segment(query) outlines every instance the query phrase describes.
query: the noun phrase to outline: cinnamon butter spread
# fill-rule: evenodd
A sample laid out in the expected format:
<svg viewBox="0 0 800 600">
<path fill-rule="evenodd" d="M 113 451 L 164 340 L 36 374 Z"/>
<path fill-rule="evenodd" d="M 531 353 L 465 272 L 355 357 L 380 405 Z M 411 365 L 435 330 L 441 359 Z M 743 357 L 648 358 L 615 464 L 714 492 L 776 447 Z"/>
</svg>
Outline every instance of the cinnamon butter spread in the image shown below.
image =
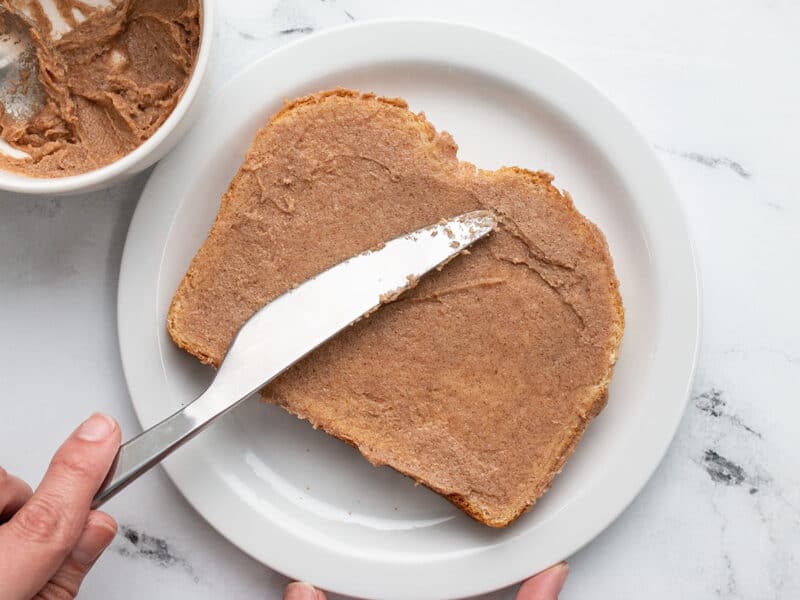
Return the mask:
<svg viewBox="0 0 800 600">
<path fill-rule="evenodd" d="M 611 258 L 602 232 L 576 210 L 569 196 L 553 187 L 550 174 L 513 168 L 485 172 L 457 159 L 454 140 L 408 109 L 403 101 L 338 89 L 291 102 L 258 132 L 225 196 L 209 237 L 192 262 L 173 299 L 167 328 L 176 343 L 204 362 L 219 365 L 237 329 L 261 306 L 330 266 L 392 238 L 464 212 L 480 209 L 492 211 L 500 224 L 497 230 L 370 316 L 355 323 L 291 368 L 263 391 L 263 397 L 357 447 L 374 464 L 389 465 L 442 494 L 477 519 L 492 526 L 508 525 L 544 493 L 574 448 L 589 420 L 603 408 L 622 333 L 623 315 Z"/>
<path fill-rule="evenodd" d="M 104 166 L 128 154 L 151 136 L 165 121 L 179 100 L 190 78 L 198 51 L 201 34 L 199 0 L 120 0 L 103 5 L 76 0 L 61 0 L 51 3 L 58 11 L 57 19 L 52 19 L 37 0 L 0 0 L 0 5 L 26 17 L 36 49 L 36 62 L 20 75 L 19 86 L 27 86 L 32 75 L 38 78 L 44 93 L 43 102 L 32 115 L 26 114 L 7 98 L 0 97 L 0 135 L 16 153 L 0 153 L 0 168 L 36 177 L 56 177 L 79 174 Z"/>
</svg>

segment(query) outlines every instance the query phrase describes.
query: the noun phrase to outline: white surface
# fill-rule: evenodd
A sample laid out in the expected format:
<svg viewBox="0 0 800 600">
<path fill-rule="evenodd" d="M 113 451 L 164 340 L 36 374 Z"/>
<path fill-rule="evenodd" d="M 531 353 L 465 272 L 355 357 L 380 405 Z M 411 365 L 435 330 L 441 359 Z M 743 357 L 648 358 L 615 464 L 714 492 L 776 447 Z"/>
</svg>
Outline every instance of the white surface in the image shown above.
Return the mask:
<svg viewBox="0 0 800 600">
<path fill-rule="evenodd" d="M 800 577 L 797 566 L 800 543 L 800 456 L 795 431 L 799 416 L 800 355 L 797 270 L 800 185 L 796 176 L 796 140 L 800 135 L 800 82 L 790 76 L 800 59 L 795 33 L 800 27 L 800 7 L 789 1 L 758 3 L 742 0 L 702 3 L 579 2 L 565 3 L 374 1 L 219 2 L 219 28 L 209 76 L 215 90 L 244 64 L 298 34 L 278 35 L 279 30 L 309 26 L 319 29 L 347 21 L 345 10 L 358 20 L 382 15 L 452 18 L 522 37 L 575 69 L 616 102 L 659 151 L 687 211 L 696 240 L 704 291 L 704 338 L 694 396 L 664 462 L 631 507 L 596 540 L 571 558 L 571 572 L 561 600 L 600 598 L 798 598 Z M 32 198 L 0 193 L 0 376 L 4 397 L 0 437 L 0 463 L 32 481 L 38 481 L 55 446 L 91 410 L 102 409 L 118 417 L 127 433 L 138 429 L 122 379 L 115 328 L 116 282 L 122 243 L 145 176 L 139 176 L 122 187 L 74 198 Z M 153 471 L 107 507 L 126 526 L 166 541 L 167 550 L 150 552 L 141 541 L 138 549 L 121 536 L 84 583 L 84 598 L 279 598 L 285 580 L 234 548 L 192 511 L 161 471 Z M 737 465 L 729 485 L 711 479 L 715 460 L 709 450 Z M 494 600 L 513 598 L 511 590 L 488 596 Z"/>
<path fill-rule="evenodd" d="M 170 150 L 189 129 L 201 111 L 208 92 L 207 76 L 213 43 L 216 18 L 214 2 L 200 1 L 203 6 L 201 21 L 201 39 L 193 72 L 184 92 L 171 114 L 152 136 L 130 153 L 103 167 L 83 174 L 51 179 L 26 177 L 16 173 L 0 170 L 0 189 L 31 194 L 71 194 L 84 193 L 104 188 L 116 183 L 120 184 L 132 175 L 150 167 Z M 20 157 L 15 151 L 7 152 L 8 144 L 4 142 L 0 147 L 0 152 L 5 151 L 13 157 Z M 57 14 L 53 5 L 51 13 Z M 62 33 L 56 30 L 57 38 Z"/>
<path fill-rule="evenodd" d="M 221 196 L 240 164 L 255 130 L 281 106 L 283 99 L 339 85 L 401 97 L 451 133 L 460 145 L 460 156 L 483 167 L 534 163 L 558 175 L 556 184 L 570 189 L 579 208 L 605 230 L 613 256 L 626 309 L 627 330 L 605 412 L 593 425 L 545 499 L 510 528 L 498 532 L 480 526 L 440 498 L 387 469 L 376 472 L 356 451 L 273 407 L 245 405 L 168 460 L 165 468 L 190 502 L 219 531 L 252 556 L 286 574 L 343 593 L 374 598 L 426 598 L 463 597 L 508 585 L 563 559 L 588 542 L 629 503 L 658 464 L 678 425 L 689 389 L 697 343 L 697 291 L 693 259 L 680 207 L 652 149 L 608 101 L 560 64 L 530 48 L 498 36 L 468 27 L 411 21 L 354 25 L 298 41 L 253 65 L 225 87 L 181 145 L 155 169 L 134 215 L 121 267 L 118 316 L 123 366 L 134 406 L 143 425 L 153 425 L 199 394 L 212 374 L 176 348 L 165 332 L 166 315 L 175 289 L 213 221 Z"/>
</svg>

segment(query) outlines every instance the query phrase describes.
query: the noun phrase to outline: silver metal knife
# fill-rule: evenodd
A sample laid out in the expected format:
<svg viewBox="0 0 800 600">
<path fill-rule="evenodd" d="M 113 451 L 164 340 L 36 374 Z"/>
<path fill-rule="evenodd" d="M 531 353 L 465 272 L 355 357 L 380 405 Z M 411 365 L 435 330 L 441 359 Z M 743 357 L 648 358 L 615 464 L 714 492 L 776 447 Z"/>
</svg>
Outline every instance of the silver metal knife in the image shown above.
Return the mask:
<svg viewBox="0 0 800 600">
<path fill-rule="evenodd" d="M 496 224 L 492 213 L 476 210 L 389 241 L 379 249 L 363 253 L 334 266 L 277 298 L 254 314 L 239 330 L 209 388 L 196 399 L 171 416 L 120 446 L 106 479 L 95 496 L 91 507 L 97 508 L 206 427 L 264 386 L 290 366 L 350 324 L 394 298 L 427 272 L 443 264 L 492 230 Z"/>
</svg>

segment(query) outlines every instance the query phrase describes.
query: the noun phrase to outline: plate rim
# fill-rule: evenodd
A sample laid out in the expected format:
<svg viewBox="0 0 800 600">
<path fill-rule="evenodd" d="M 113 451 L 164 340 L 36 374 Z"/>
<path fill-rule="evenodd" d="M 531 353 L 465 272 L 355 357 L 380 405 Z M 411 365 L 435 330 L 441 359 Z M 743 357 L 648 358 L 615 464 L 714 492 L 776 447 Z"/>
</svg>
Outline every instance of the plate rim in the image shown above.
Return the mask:
<svg viewBox="0 0 800 600">
<path fill-rule="evenodd" d="M 281 546 L 278 539 L 265 543 L 254 540 L 247 527 L 237 526 L 210 496 L 198 479 L 190 464 L 180 460 L 180 453 L 165 461 L 163 467 L 180 492 L 211 526 L 240 549 L 260 562 L 293 578 L 314 581 L 316 585 L 333 592 L 366 597 L 399 598 L 457 598 L 489 592 L 522 580 L 530 574 L 576 552 L 591 541 L 623 513 L 651 478 L 672 442 L 689 398 L 696 368 L 701 336 L 701 289 L 695 249 L 685 212 L 671 182 L 655 152 L 629 119 L 604 93 L 570 68 L 548 54 L 514 37 L 473 26 L 433 19 L 376 19 L 331 28 L 291 42 L 255 60 L 236 74 L 216 93 L 184 140 L 154 170 L 143 190 L 128 231 L 121 261 L 117 302 L 117 324 L 123 371 L 133 407 L 141 425 L 151 424 L 144 407 L 137 400 L 136 367 L 130 340 L 138 336 L 134 307 L 129 290 L 141 291 L 133 281 L 141 277 L 143 266 L 134 259 L 137 232 L 146 216 L 148 194 L 168 167 L 192 140 L 218 104 L 251 74 L 287 57 L 300 48 L 329 43 L 342 35 L 367 37 L 381 28 L 383 41 L 401 37 L 397 33 L 422 32 L 454 37 L 482 37 L 482 41 L 502 46 L 556 71 L 572 85 L 588 93 L 593 107 L 599 107 L 636 149 L 664 195 L 669 197 L 668 207 L 679 230 L 673 231 L 673 240 L 686 253 L 683 276 L 693 293 L 687 299 L 693 334 L 689 344 L 689 362 L 680 402 L 675 402 L 667 427 L 661 427 L 661 437 L 652 449 L 645 468 L 639 466 L 635 481 L 617 481 L 624 489 L 610 508 L 607 501 L 597 517 L 582 526 L 571 527 L 570 542 L 557 541 L 559 559 L 544 561 L 531 559 L 517 560 L 507 547 L 490 562 L 499 568 L 487 569 L 485 552 L 471 554 L 456 560 L 478 560 L 472 566 L 458 565 L 459 578 L 436 576 L 436 569 L 447 571 L 445 561 L 434 561 L 426 565 L 415 563 L 369 563 L 372 574 L 354 582 L 343 579 L 340 560 L 355 560 L 329 549 L 326 556 L 310 561 L 306 542 L 274 522 L 269 523 L 283 542 L 294 541 L 276 553 L 270 546 Z M 385 575 L 392 572 L 401 575 L 392 580 L 392 591 L 387 595 Z M 157 256 L 156 287 L 163 257 L 163 252 Z M 598 487 L 595 482 L 578 499 Z M 411 568 L 416 568 L 419 577 L 410 577 Z M 424 578 L 424 586 L 410 580 Z M 410 60 L 398 54 L 394 61 Z M 330 64 L 331 71 L 342 64 Z M 299 76 L 295 83 L 302 83 L 303 77 Z M 316 545 L 318 554 L 324 550 Z"/>
</svg>

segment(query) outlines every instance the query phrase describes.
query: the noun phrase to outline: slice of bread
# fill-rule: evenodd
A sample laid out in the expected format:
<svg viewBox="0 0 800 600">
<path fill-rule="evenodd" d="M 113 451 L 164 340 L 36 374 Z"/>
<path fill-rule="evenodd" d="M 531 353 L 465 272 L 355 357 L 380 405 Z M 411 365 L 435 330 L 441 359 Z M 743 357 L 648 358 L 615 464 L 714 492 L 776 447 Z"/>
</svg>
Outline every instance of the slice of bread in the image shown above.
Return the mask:
<svg viewBox="0 0 800 600">
<path fill-rule="evenodd" d="M 168 330 L 176 344 L 207 364 L 219 365 L 236 331 L 253 312 L 288 289 L 344 259 L 404 233 L 473 209 L 489 209 L 499 217 L 500 229 L 392 303 L 343 332 L 290 369 L 262 392 L 263 397 L 358 448 L 375 465 L 389 465 L 441 494 L 477 520 L 497 528 L 513 522 L 545 492 L 574 449 L 589 421 L 603 408 L 623 331 L 623 312 L 612 262 L 603 234 L 576 210 L 569 195 L 554 188 L 551 175 L 513 167 L 486 172 L 456 158 L 457 147 L 448 133 L 438 133 L 422 114 L 410 113 L 404 101 L 336 89 L 290 102 L 259 131 L 225 197 L 208 238 L 193 260 L 174 297 L 168 317 Z"/>
</svg>

